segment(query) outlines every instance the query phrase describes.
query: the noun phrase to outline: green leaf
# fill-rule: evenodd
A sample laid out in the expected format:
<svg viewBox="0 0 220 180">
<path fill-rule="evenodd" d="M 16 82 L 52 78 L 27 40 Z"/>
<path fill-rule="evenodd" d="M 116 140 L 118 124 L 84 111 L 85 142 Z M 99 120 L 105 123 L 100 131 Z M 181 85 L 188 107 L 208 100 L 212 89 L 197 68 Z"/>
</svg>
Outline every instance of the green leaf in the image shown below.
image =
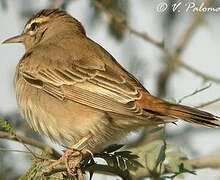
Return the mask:
<svg viewBox="0 0 220 180">
<path fill-rule="evenodd" d="M 13 130 L 13 129 L 8 122 L 4 121 L 0 116 L 0 124 L 3 129 L 8 132 L 10 132 L 8 133 L 12 136 L 16 136 L 16 134 Z"/>
<path fill-rule="evenodd" d="M 22 176 L 17 180 L 25 180 L 29 178 L 27 177 L 30 177 L 34 172 L 36 167 L 33 165 L 32 165 L 23 176 Z"/>
<path fill-rule="evenodd" d="M 139 167 L 145 168 L 144 167 L 138 160 L 129 160 L 134 166 L 138 168 Z"/>
<path fill-rule="evenodd" d="M 123 170 L 126 170 L 126 167 L 125 162 L 122 157 L 118 157 L 119 168 Z"/>
<path fill-rule="evenodd" d="M 196 175 L 195 171 L 191 171 L 186 169 L 184 165 L 184 163 L 181 163 L 179 166 L 179 172 L 186 172 Z"/>
<path fill-rule="evenodd" d="M 119 166 L 118 162 L 117 157 L 113 156 L 112 159 L 113 166 L 112 167 L 120 168 L 119 167 Z"/>
<path fill-rule="evenodd" d="M 157 166 L 164 161 L 166 157 L 165 153 L 166 149 L 166 144 L 165 144 L 161 146 L 159 154 L 156 162 L 156 166 Z"/>
<path fill-rule="evenodd" d="M 156 167 L 156 159 L 159 154 L 159 149 L 157 148 L 153 149 L 155 150 L 149 151 L 147 152 L 146 150 L 145 155 L 145 164 L 147 169 L 151 172 L 153 172 Z"/>
<path fill-rule="evenodd" d="M 185 154 L 180 151 L 176 152 L 168 152 L 166 155 L 168 162 L 168 166 L 171 170 L 173 172 L 179 172 L 179 166 L 183 161 L 183 160 L 187 159 Z"/>
</svg>

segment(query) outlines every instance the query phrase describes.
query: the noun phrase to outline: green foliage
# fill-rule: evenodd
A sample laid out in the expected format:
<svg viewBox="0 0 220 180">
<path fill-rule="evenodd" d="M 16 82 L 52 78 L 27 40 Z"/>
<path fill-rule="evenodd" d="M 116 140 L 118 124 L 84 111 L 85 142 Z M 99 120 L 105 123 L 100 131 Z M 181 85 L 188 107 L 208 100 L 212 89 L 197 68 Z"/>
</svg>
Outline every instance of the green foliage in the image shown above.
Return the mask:
<svg viewBox="0 0 220 180">
<path fill-rule="evenodd" d="M 47 170 L 48 167 L 51 163 L 52 162 L 47 159 L 51 159 L 51 156 L 45 152 L 42 152 L 42 153 L 39 159 L 34 159 L 34 160 L 32 165 L 23 176 L 18 179 L 19 180 L 39 180 L 43 179 L 46 180 L 50 180 L 65 179 L 65 178 L 62 172 L 58 172 L 54 174 L 51 176 L 45 176 L 44 173 L 48 171 Z"/>
<path fill-rule="evenodd" d="M 139 156 L 138 156 L 134 154 L 130 151 L 117 151 L 123 146 L 121 145 L 114 145 L 105 150 L 101 153 L 95 154 L 94 158 L 95 157 L 96 157 L 104 159 L 108 165 L 108 166 L 118 168 L 123 171 L 128 171 L 133 174 L 137 169 L 139 167 L 143 167 L 143 166 L 138 160 Z"/>
<path fill-rule="evenodd" d="M 149 175 L 155 179 L 164 179 L 164 180 L 168 178 L 173 179 L 173 178 L 186 172 L 190 173 L 195 174 L 193 167 L 186 163 L 185 164 L 185 160 L 187 160 L 187 156 L 182 152 L 179 150 L 175 150 L 175 148 L 171 145 L 167 145 L 165 141 L 165 134 L 164 132 L 163 139 L 160 139 L 154 140 L 140 147 L 136 148 L 129 149 L 130 151 L 139 156 L 138 161 L 142 164 L 143 164 Z M 155 132 L 163 130 L 160 126 L 151 130 L 150 133 L 155 133 Z M 167 173 L 171 173 L 173 175 L 169 176 L 165 176 L 163 175 Z"/>
<path fill-rule="evenodd" d="M 13 129 L 8 122 L 4 121 L 0 116 L 0 124 L 2 128 L 6 131 L 10 133 L 11 136 L 16 136 L 15 131 L 14 133 Z"/>
<path fill-rule="evenodd" d="M 167 145 L 165 139 L 165 129 L 162 127 L 156 127 L 148 132 L 152 134 L 159 131 L 164 131 L 162 139 L 157 139 L 137 148 L 132 148 L 125 150 L 120 150 L 124 145 L 113 145 L 106 149 L 101 153 L 95 154 L 93 158 L 100 158 L 104 159 L 109 167 L 117 168 L 122 171 L 126 171 L 133 175 L 135 175 L 136 170 L 139 168 L 145 168 L 151 178 L 152 177 L 163 180 L 164 179 L 172 179 L 187 172 L 190 173 L 195 174 L 193 167 L 186 163 L 187 158 L 185 154 L 179 150 L 175 150 L 175 148 L 171 145 Z M 19 180 L 32 179 L 42 179 L 42 177 L 49 180 L 60 179 L 65 179 L 63 173 L 59 171 L 52 176 L 48 176 L 44 177 L 45 170 L 52 162 L 47 160 L 52 158 L 48 154 L 44 152 L 39 159 L 35 159 L 32 166 L 29 169 Z M 13 136 L 17 136 L 14 132 L 12 127 L 5 121 L 0 118 L 0 124 L 3 129 L 9 132 Z M 92 164 L 95 164 L 95 160 L 92 158 L 87 158 L 81 162 L 81 167 L 85 167 Z M 90 172 L 90 180 L 92 177 L 94 172 Z M 169 176 L 165 176 L 166 173 L 172 174 Z M 55 167 L 59 169 L 61 167 Z"/>
</svg>

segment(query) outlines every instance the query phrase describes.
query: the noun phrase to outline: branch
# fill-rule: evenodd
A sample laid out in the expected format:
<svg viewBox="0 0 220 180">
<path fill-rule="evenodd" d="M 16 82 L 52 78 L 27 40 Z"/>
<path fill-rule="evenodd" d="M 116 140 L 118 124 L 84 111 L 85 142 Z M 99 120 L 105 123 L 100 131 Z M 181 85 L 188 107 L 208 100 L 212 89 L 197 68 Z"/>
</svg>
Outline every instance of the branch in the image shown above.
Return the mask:
<svg viewBox="0 0 220 180">
<path fill-rule="evenodd" d="M 202 77 L 203 79 L 212 81 L 217 83 L 220 84 L 220 79 L 213 77 L 198 70 L 186 64 L 182 61 L 180 59 L 178 56 L 178 54 L 174 52 L 174 53 L 169 52 L 169 50 L 164 47 L 164 42 L 162 41 L 157 41 L 150 37 L 147 33 L 143 32 L 139 32 L 127 25 L 122 22 L 120 18 L 118 18 L 113 14 L 99 2 L 96 0 L 92 0 L 95 6 L 104 12 L 105 12 L 109 19 L 114 19 L 119 23 L 120 23 L 123 28 L 127 30 L 131 33 L 149 42 L 154 45 L 162 51 L 172 60 L 178 65 L 193 73 Z"/>
<path fill-rule="evenodd" d="M 3 148 L 0 147 L 0 151 L 9 152 L 13 152 L 26 153 L 31 153 L 27 151 L 16 150 Z"/>
<path fill-rule="evenodd" d="M 94 173 L 94 172 L 108 175 L 112 175 L 121 177 L 124 180 L 132 180 L 130 175 L 128 171 L 124 171 L 118 168 L 107 166 L 109 165 L 93 164 L 89 164 L 89 165 L 83 168 L 82 167 L 82 171 L 88 171 L 92 173 Z M 54 168 L 48 172 L 44 172 L 43 175 L 46 176 L 50 176 L 57 173 L 62 172 L 66 172 L 67 170 L 65 165 L 61 165 L 57 168 Z"/>
<path fill-rule="evenodd" d="M 203 15 L 205 14 L 199 11 L 197 13 L 196 11 L 194 18 L 189 26 L 183 34 L 184 35 L 180 38 L 180 42 L 177 46 L 174 52 L 179 56 L 181 55 L 187 44 L 198 26 L 203 19 Z M 168 80 L 173 73 L 174 71 L 176 66 L 174 65 L 176 64 L 174 59 L 168 59 L 168 60 L 164 68 L 160 74 L 158 78 L 158 96 L 162 96 L 166 94 L 166 84 L 168 81 Z M 204 4 L 207 8 L 211 4 L 213 0 L 204 0 Z"/>
<path fill-rule="evenodd" d="M 220 155 L 213 155 L 205 157 L 202 158 L 189 160 L 185 160 L 185 164 L 186 163 L 190 165 L 193 166 L 194 169 L 211 168 L 215 169 L 220 168 Z M 145 177 L 149 177 L 150 175 L 150 173 L 144 168 L 140 168 L 136 171 L 136 175 L 135 175 L 131 178 L 134 180 L 139 180 L 141 178 Z M 167 167 L 164 174 L 166 174 L 173 173 L 173 172 Z"/>
<path fill-rule="evenodd" d="M 41 149 L 46 152 L 52 156 L 56 159 L 58 159 L 60 156 L 60 154 L 55 150 L 49 146 L 39 141 L 35 140 L 34 139 L 23 136 L 19 136 L 15 135 L 19 138 L 26 144 L 29 144 L 30 145 L 38 148 Z M 18 139 L 14 136 L 13 136 L 6 132 L 2 131 L 0 131 L 0 138 L 4 138 L 5 139 L 17 141 L 19 142 Z"/>
<path fill-rule="evenodd" d="M 191 165 L 196 169 L 207 168 L 211 168 L 215 169 L 220 168 L 220 155 L 213 155 L 209 156 L 201 158 L 189 160 L 184 161 L 188 164 Z"/>
<path fill-rule="evenodd" d="M 131 180 L 131 178 L 128 171 L 124 171 L 119 169 L 120 168 L 111 167 L 106 165 L 92 164 L 93 165 L 89 165 L 83 169 L 85 171 L 96 172 L 104 174 L 108 174 L 117 175 L 121 177 L 125 180 Z M 25 143 L 43 150 L 52 156 L 57 159 L 60 157 L 59 153 L 57 153 L 54 149 L 39 141 L 35 140 L 34 139 L 22 136 L 19 136 L 15 135 L 18 137 Z M 19 141 L 15 136 L 13 136 L 6 132 L 2 131 L 0 131 L 0 138 L 2 138 L 16 141 L 20 142 Z M 56 173 L 66 171 L 66 166 L 64 165 L 63 167 L 55 168 L 53 169 L 49 172 L 44 173 L 45 176 L 49 176 Z M 8 150 L 1 148 L 0 148 L 0 151 L 10 151 L 12 150 Z M 22 151 L 15 151 L 18 152 L 24 152 Z M 27 153 L 29 153 L 28 151 Z M 13 151 L 14 153 L 14 150 Z"/>
<path fill-rule="evenodd" d="M 186 46 L 186 45 L 190 39 L 196 29 L 202 20 L 203 16 L 204 18 L 204 13 L 201 11 L 197 11 L 195 14 L 194 18 L 188 28 L 183 35 L 178 46 L 177 47 L 175 53 L 176 51 L 179 55 L 181 53 Z M 209 7 L 212 4 L 213 0 L 204 0 L 203 2 L 205 7 Z"/>
</svg>

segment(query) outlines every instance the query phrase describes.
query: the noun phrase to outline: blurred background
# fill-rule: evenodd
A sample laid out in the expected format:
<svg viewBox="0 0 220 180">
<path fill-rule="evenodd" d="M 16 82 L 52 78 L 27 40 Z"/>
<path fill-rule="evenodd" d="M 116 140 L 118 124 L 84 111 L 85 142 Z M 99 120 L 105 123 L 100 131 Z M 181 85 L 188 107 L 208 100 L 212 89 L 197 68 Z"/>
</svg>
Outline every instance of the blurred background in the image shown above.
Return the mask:
<svg viewBox="0 0 220 180">
<path fill-rule="evenodd" d="M 178 102 L 181 98 L 194 92 L 202 88 L 208 87 L 207 89 L 185 99 L 181 103 L 186 105 L 197 106 L 210 101 L 220 98 L 220 36 L 219 32 L 220 28 L 220 0 L 205 0 L 202 8 L 200 6 L 203 1 L 195 0 L 155 0 L 151 1 L 147 0 L 96 0 L 103 4 L 112 14 L 116 16 L 127 26 L 138 32 L 145 32 L 151 38 L 157 42 L 163 42 L 158 44 L 153 42 L 148 41 L 127 29 L 122 28 L 117 21 L 112 20 L 110 16 L 95 6 L 93 1 L 87 0 L 0 0 L 0 43 L 10 37 L 17 35 L 22 32 L 24 26 L 31 15 L 42 9 L 52 7 L 59 7 L 64 9 L 83 24 L 89 37 L 102 46 L 117 59 L 117 61 L 136 77 L 152 94 L 156 95 L 168 100 L 173 98 Z M 59 147 L 40 137 L 37 133 L 30 129 L 26 121 L 21 118 L 18 112 L 13 85 L 13 78 L 16 65 L 25 51 L 24 46 L 20 44 L 12 44 L 8 45 L 0 44 L 0 70 L 1 74 L 0 97 L 0 114 L 15 130 L 18 135 L 22 135 L 45 141 L 57 149 L 59 149 Z M 219 130 L 194 126 L 183 122 L 178 122 L 176 126 L 172 124 L 167 125 L 167 142 L 174 145 L 185 153 L 191 159 L 216 154 L 220 152 Z M 16 179 L 23 174 L 27 170 L 31 163 L 30 155 L 24 153 L 3 151 L 9 149 L 24 150 L 23 146 L 16 142 L 0 138 L 0 180 Z M 184 179 L 191 180 L 204 180 L 209 179 L 220 180 L 220 170 L 207 169 L 197 170 L 197 175 L 186 175 Z M 220 116 L 220 101 L 216 102 L 202 109 L 216 114 Z M 169 52 L 178 56 L 182 63 L 178 64 L 163 52 L 163 45 Z M 145 134 L 142 129 L 140 133 L 132 134 L 132 144 Z M 93 179 L 117 179 L 109 176 L 96 175 Z M 203 8 L 209 6 L 213 8 L 209 12 Z"/>
</svg>

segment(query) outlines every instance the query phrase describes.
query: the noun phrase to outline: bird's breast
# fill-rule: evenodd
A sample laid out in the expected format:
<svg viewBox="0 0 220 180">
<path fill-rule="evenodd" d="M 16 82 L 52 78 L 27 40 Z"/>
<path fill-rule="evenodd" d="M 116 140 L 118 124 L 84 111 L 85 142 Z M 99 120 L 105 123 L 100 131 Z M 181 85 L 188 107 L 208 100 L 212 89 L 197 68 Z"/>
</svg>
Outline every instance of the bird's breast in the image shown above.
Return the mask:
<svg viewBox="0 0 220 180">
<path fill-rule="evenodd" d="M 71 146 L 80 139 L 90 133 L 94 134 L 93 138 L 87 143 L 87 148 L 92 150 L 101 149 L 105 147 L 115 140 L 120 137 L 117 133 L 124 134 L 122 131 L 114 127 L 109 120 L 109 118 L 106 113 L 84 105 L 75 102 L 69 101 L 62 101 L 52 96 L 45 92 L 41 89 L 33 87 L 24 79 L 16 74 L 14 82 L 15 84 L 16 96 L 19 109 L 22 115 L 28 122 L 33 129 L 46 136 L 50 138 L 51 140 L 67 147 Z"/>
</svg>

